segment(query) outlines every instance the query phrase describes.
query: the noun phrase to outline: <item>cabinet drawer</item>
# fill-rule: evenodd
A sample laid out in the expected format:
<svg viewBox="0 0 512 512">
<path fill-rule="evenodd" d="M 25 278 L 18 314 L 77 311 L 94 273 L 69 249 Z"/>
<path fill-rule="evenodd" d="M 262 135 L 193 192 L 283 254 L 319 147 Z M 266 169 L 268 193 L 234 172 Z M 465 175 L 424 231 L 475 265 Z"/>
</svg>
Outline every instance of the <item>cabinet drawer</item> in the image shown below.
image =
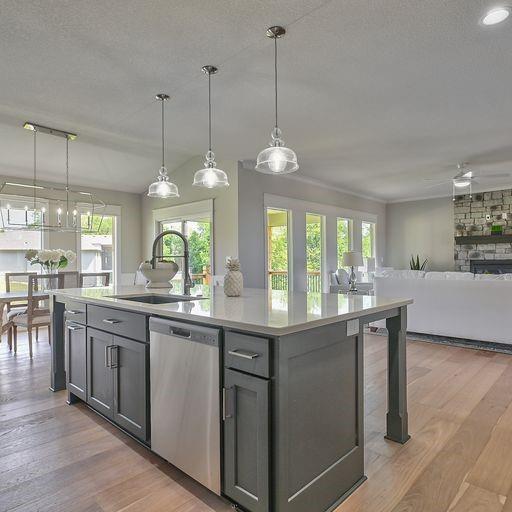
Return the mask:
<svg viewBox="0 0 512 512">
<path fill-rule="evenodd" d="M 115 334 L 142 341 L 147 341 L 147 320 L 145 315 L 112 308 L 92 305 L 87 305 L 87 315 L 88 325 L 95 328 Z"/>
<path fill-rule="evenodd" d="M 73 322 L 82 324 L 86 325 L 86 304 L 72 300 L 65 300 L 65 316 L 66 320 Z"/>
<path fill-rule="evenodd" d="M 225 367 L 241 370 L 248 373 L 268 378 L 270 377 L 270 341 L 267 339 L 228 331 L 225 336 L 224 363 Z"/>
</svg>

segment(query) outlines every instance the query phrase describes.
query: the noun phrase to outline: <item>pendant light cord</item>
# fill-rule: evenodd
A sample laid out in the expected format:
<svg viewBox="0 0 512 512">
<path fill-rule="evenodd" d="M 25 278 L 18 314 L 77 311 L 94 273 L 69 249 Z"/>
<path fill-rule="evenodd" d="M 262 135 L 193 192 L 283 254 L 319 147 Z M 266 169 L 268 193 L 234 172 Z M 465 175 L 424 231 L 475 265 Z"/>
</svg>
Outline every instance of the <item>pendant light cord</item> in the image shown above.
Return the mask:
<svg viewBox="0 0 512 512">
<path fill-rule="evenodd" d="M 36 207 L 36 155 L 37 157 L 36 146 L 37 130 L 34 130 L 33 147 L 33 157 L 34 161 L 33 170 L 33 201 L 34 211 Z"/>
<path fill-rule="evenodd" d="M 274 61 L 275 81 L 275 126 L 277 129 L 278 125 L 278 73 L 277 52 L 277 36 L 274 36 L 274 47 L 275 51 L 274 53 L 275 57 Z"/>
<path fill-rule="evenodd" d="M 164 112 L 164 106 L 165 100 L 163 99 L 161 100 L 162 106 L 161 114 L 162 142 L 162 167 L 165 167 L 165 133 Z"/>
<path fill-rule="evenodd" d="M 211 103 L 211 72 L 208 72 L 208 107 L 209 115 L 208 113 L 209 125 L 209 150 L 211 153 L 212 149 L 212 145 L 211 126 L 212 122 Z"/>
<path fill-rule="evenodd" d="M 66 224 L 68 224 L 69 216 L 69 136 L 66 136 Z"/>
</svg>

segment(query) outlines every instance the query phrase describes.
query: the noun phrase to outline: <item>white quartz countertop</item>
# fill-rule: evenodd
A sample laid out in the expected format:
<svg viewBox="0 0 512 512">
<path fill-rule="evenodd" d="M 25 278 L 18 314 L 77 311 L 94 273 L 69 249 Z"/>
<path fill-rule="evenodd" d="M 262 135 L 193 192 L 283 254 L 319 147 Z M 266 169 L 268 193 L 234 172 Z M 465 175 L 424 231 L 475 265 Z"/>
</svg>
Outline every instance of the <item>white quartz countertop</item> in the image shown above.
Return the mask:
<svg viewBox="0 0 512 512">
<path fill-rule="evenodd" d="M 376 296 L 275 291 L 260 289 L 244 289 L 242 297 L 226 297 L 222 287 L 195 286 L 192 291 L 195 300 L 164 304 L 151 304 L 129 301 L 117 296 L 130 296 L 146 294 L 171 295 L 181 294 L 179 289 L 167 290 L 158 289 L 150 290 L 141 285 L 135 286 L 116 286 L 97 288 L 80 288 L 56 290 L 52 292 L 59 301 L 68 298 L 88 303 L 176 319 L 194 321 L 206 324 L 241 329 L 269 335 L 283 335 L 315 327 L 376 313 L 411 304 L 411 299 L 392 299 Z"/>
</svg>

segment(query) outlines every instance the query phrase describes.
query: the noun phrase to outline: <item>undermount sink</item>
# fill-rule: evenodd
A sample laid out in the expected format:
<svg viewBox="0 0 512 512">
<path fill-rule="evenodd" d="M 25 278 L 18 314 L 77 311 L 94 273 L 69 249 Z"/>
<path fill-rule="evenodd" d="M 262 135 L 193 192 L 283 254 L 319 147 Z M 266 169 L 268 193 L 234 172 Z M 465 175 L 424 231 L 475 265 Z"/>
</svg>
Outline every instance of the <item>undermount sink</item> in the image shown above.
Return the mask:
<svg viewBox="0 0 512 512">
<path fill-rule="evenodd" d="M 111 298 L 115 298 L 129 301 L 145 303 L 150 304 L 159 304 L 174 303 L 178 302 L 196 300 L 203 297 L 181 296 L 169 296 L 153 294 L 143 294 L 145 295 L 133 296 L 114 296 Z"/>
</svg>

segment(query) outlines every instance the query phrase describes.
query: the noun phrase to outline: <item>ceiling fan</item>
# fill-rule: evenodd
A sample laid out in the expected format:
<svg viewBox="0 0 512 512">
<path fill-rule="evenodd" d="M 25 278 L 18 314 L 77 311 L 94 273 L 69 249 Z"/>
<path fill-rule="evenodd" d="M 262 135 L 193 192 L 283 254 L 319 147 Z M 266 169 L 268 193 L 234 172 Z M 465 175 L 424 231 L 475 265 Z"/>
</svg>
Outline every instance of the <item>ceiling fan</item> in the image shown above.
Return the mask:
<svg viewBox="0 0 512 512">
<path fill-rule="evenodd" d="M 477 173 L 469 169 L 466 163 L 459 163 L 457 166 L 457 173 L 451 178 L 441 180 L 437 179 L 425 179 L 425 181 L 435 181 L 430 186 L 432 187 L 444 184 L 452 183 L 453 191 L 453 199 L 457 195 L 457 191 L 463 192 L 463 189 L 469 188 L 469 196 L 472 197 L 472 186 L 479 183 L 478 178 L 489 179 L 503 179 L 511 176 L 512 174 L 508 172 L 496 173 L 487 173 L 483 172 Z"/>
</svg>

